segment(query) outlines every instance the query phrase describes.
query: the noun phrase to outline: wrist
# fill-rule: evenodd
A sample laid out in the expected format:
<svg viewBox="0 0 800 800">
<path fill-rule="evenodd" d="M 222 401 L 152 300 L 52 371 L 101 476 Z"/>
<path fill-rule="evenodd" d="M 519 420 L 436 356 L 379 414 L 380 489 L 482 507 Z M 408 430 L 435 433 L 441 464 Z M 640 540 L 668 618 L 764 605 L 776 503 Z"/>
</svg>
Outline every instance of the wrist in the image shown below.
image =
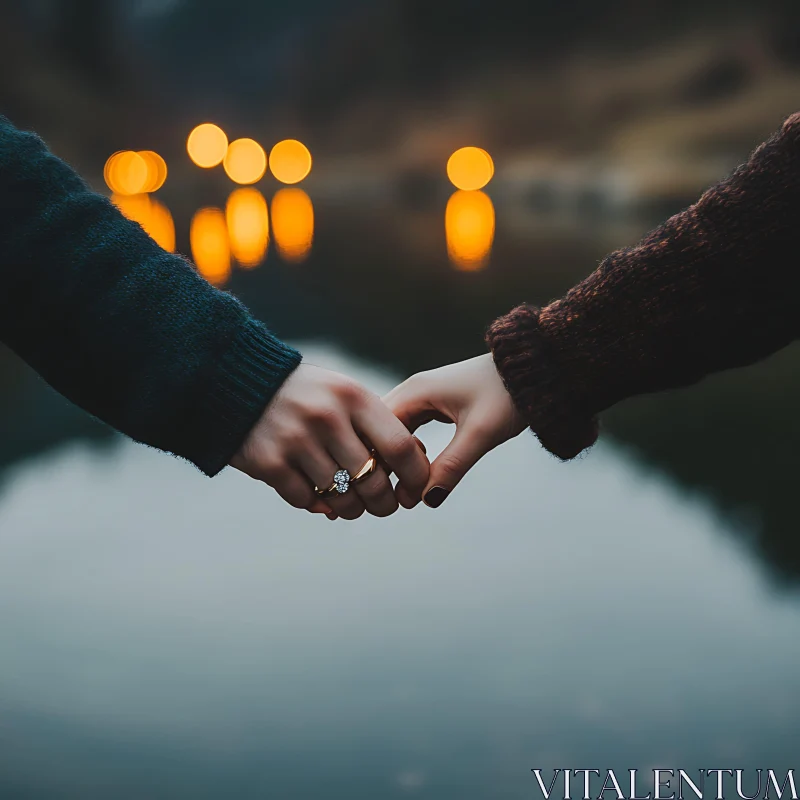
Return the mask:
<svg viewBox="0 0 800 800">
<path fill-rule="evenodd" d="M 595 443 L 598 435 L 598 422 L 596 416 L 581 401 L 582 393 L 559 364 L 557 349 L 542 329 L 539 308 L 523 304 L 495 321 L 487 332 L 486 338 L 497 370 L 515 406 L 546 449 L 563 460 L 571 459 Z"/>
<path fill-rule="evenodd" d="M 220 357 L 212 374 L 208 375 L 206 386 L 198 390 L 199 403 L 186 422 L 187 455 L 206 475 L 214 476 L 227 465 L 240 460 L 265 410 L 286 380 L 301 362 L 301 354 L 279 340 L 257 321 L 248 318 Z"/>
</svg>

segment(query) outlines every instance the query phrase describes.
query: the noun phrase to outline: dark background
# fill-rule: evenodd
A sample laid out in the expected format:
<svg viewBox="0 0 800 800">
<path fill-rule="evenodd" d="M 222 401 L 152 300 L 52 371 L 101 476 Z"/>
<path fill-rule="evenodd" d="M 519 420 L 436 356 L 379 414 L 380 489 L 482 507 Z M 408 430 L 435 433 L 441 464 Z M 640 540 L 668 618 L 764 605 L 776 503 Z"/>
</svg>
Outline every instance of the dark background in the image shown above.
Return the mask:
<svg viewBox="0 0 800 800">
<path fill-rule="evenodd" d="M 240 797 L 382 797 L 370 769 L 403 746 L 404 712 L 388 712 L 348 751 L 347 725 L 379 713 L 394 689 L 380 681 L 394 669 L 418 677 L 425 731 L 410 750 L 447 764 L 452 781 L 438 785 L 406 770 L 385 796 L 528 797 L 534 783 L 498 788 L 496 775 L 531 768 L 568 765 L 526 762 L 531 752 L 567 762 L 573 753 L 651 767 L 650 742 L 661 758 L 709 759 L 736 768 L 757 754 L 785 753 L 796 737 L 795 587 L 800 571 L 796 500 L 800 441 L 800 350 L 794 345 L 759 365 L 710 378 L 689 389 L 630 400 L 604 415 L 604 449 L 572 467 L 536 460 L 533 441 L 511 445 L 475 470 L 474 482 L 438 516 L 403 517 L 410 539 L 379 539 L 411 548 L 408 562 L 420 570 L 448 542 L 435 583 L 447 587 L 454 616 L 470 630 L 444 669 L 436 648 L 451 641 L 447 625 L 428 651 L 392 649 L 392 604 L 365 629 L 371 648 L 338 674 L 353 612 L 342 612 L 340 638 L 312 665 L 302 657 L 291 673 L 306 680 L 297 730 L 259 748 L 278 686 L 267 636 L 263 655 L 244 654 L 256 699 L 239 697 L 236 678 L 209 693 L 224 708 L 264 714 L 245 737 L 200 759 L 183 739 L 166 740 L 172 713 L 141 734 L 104 726 L 101 712 L 82 722 L 44 701 L 64 662 L 89 675 L 108 647 L 120 660 L 111 666 L 145 687 L 162 641 L 139 638 L 138 616 L 90 626 L 91 644 L 55 658 L 33 689 L 14 690 L 16 678 L 40 674 L 25 659 L 61 631 L 58 594 L 47 614 L 15 627 L 14 603 L 33 603 L 53 545 L 75 586 L 94 581 L 68 544 L 88 530 L 102 532 L 124 556 L 141 535 L 142 575 L 181 542 L 192 553 L 215 552 L 217 532 L 243 543 L 234 499 L 219 532 L 192 517 L 192 532 L 158 515 L 143 523 L 133 510 L 148 507 L 157 459 L 137 469 L 115 435 L 52 392 L 11 353 L 0 350 L 0 553 L 13 566 L 17 541 L 35 549 L 43 530 L 64 534 L 21 568 L 19 593 L 8 589 L 6 672 L 0 672 L 0 738 L 17 760 L 0 768 L 0 797 L 222 796 L 224 786 Z M 493 319 L 521 301 L 546 302 L 592 271 L 606 252 L 631 243 L 737 165 L 800 104 L 800 5 L 792 0 L 606 0 L 334 0 L 0 0 L 0 113 L 39 133 L 101 192 L 107 156 L 122 148 L 158 150 L 167 161 L 170 176 L 156 197 L 172 212 L 179 250 L 190 256 L 189 225 L 198 207 L 223 206 L 233 186 L 220 169 L 200 171 L 186 158 L 185 141 L 192 126 L 211 119 L 234 137 L 251 136 L 267 147 L 284 137 L 300 138 L 314 154 L 314 169 L 302 186 L 314 202 L 314 244 L 304 264 L 287 263 L 273 248 L 258 269 L 235 269 L 226 285 L 284 338 L 334 349 L 348 369 L 388 373 L 393 379 L 483 352 L 482 332 Z M 485 190 L 495 206 L 496 230 L 489 264 L 465 273 L 448 260 L 444 219 L 451 192 L 444 168 L 450 153 L 463 145 L 483 146 L 494 157 L 496 176 Z M 481 542 L 563 542 L 563 568 L 581 576 L 563 584 L 530 552 L 531 587 L 554 580 L 546 597 L 511 596 L 491 555 L 476 585 L 450 585 L 474 547 L 467 508 L 490 515 Z M 267 562 L 298 547 L 298 564 L 323 554 L 334 576 L 342 553 L 286 542 L 297 518 L 265 498 L 276 534 Z M 385 596 L 367 581 L 375 568 L 391 585 L 396 558 L 361 564 L 358 545 L 337 529 L 367 606 Z M 102 474 L 125 483 L 96 491 L 75 453 L 83 446 L 107 459 Z M 165 615 L 181 607 L 183 556 L 175 556 L 174 572 L 163 568 Z M 718 550 L 686 537 L 682 522 L 708 508 Z M 237 491 L 223 480 L 173 505 L 201 510 L 207 491 L 221 510 Z M 89 681 L 78 707 L 112 712 L 119 697 L 102 700 L 103 673 Z M 187 627 L 178 627 L 175 663 L 194 666 L 219 654 L 193 651 Z M 561 724 L 548 702 L 569 702 L 587 691 L 586 719 Z M 512 473 L 524 496 L 499 501 L 479 488 Z M 337 716 L 315 692 L 338 681 L 353 702 Z M 225 597 L 229 552 L 224 549 L 202 578 Z M 500 677 L 473 687 L 462 675 L 496 655 Z M 727 588 L 700 593 L 676 568 L 673 558 Z M 607 560 L 625 531 L 628 551 L 651 548 L 616 572 Z M 556 646 L 544 654 L 526 614 L 554 627 Z M 496 620 L 514 620 L 513 645 L 494 639 Z M 419 573 L 410 572 L 397 607 L 413 604 Z M 87 620 L 104 608 L 108 596 L 87 590 Z M 708 640 L 682 639 L 685 625 L 703 619 Z M 497 619 L 483 620 L 476 597 L 500 604 Z M 535 720 L 524 710 L 534 695 L 551 710 Z M 86 507 L 63 506 L 58 491 L 89 497 Z M 269 202 L 280 186 L 268 173 L 257 186 Z M 742 636 L 741 650 L 714 638 L 721 629 Z M 586 649 L 566 644 L 568 631 L 594 638 Z M 219 658 L 251 636 L 227 640 L 226 616 Z M 638 704 L 649 709 L 648 727 L 635 729 Z M 266 615 L 254 590 L 242 606 Z M 751 573 L 764 582 L 755 599 L 747 592 Z M 744 554 L 742 571 L 729 570 L 729 553 Z M 654 484 L 662 488 L 652 507 L 640 508 Z M 113 643 L 115 634 L 137 643 L 135 653 Z M 415 605 L 408 617 L 424 627 L 427 613 Z M 705 670 L 694 684 L 679 670 Z M 202 611 L 180 620 L 203 627 Z M 763 638 L 774 629 L 787 651 Z M 525 681 L 541 662 L 551 672 Z M 616 688 L 601 691 L 598 669 Z M 581 476 L 595 476 L 586 496 Z M 96 507 L 111 508 L 98 524 Z"/>
<path fill-rule="evenodd" d="M 185 133 L 199 120 L 214 119 L 234 136 L 251 134 L 268 143 L 289 135 L 307 142 L 315 156 L 315 174 L 335 201 L 330 214 L 319 217 L 314 265 L 335 259 L 340 278 L 319 292 L 331 270 L 322 269 L 306 284 L 264 293 L 255 272 L 233 286 L 286 337 L 335 337 L 358 353 L 407 373 L 477 352 L 485 324 L 517 302 L 554 298 L 588 271 L 608 248 L 629 243 L 734 166 L 795 109 L 800 88 L 800 9 L 793 2 L 692 2 L 652 0 L 605 2 L 414 2 L 232 2 L 225 0 L 114 2 L 107 0 L 16 2 L 0 2 L 0 107 L 18 124 L 36 129 L 101 190 L 104 159 L 120 147 L 153 148 L 165 155 L 172 175 L 161 193 L 176 218 L 179 246 L 188 251 L 187 230 L 193 209 L 224 192 L 224 177 L 199 175 L 184 156 Z M 633 402 L 607 415 L 608 432 L 684 484 L 708 493 L 728 512 L 758 517 L 758 547 L 776 573 L 789 577 L 800 570 L 792 497 L 799 431 L 794 413 L 800 388 L 794 347 L 766 364 L 713 379 L 696 389 Z M 498 236 L 492 268 L 466 285 L 424 263 L 438 261 L 435 207 L 447 194 L 442 166 L 453 149 L 468 142 L 488 148 L 497 163 L 494 203 L 513 206 L 516 235 Z M 592 184 L 576 189 L 567 236 L 548 215 L 558 187 L 514 180 L 514 169 L 534 158 L 599 174 L 610 167 L 624 171 L 636 188 L 624 212 L 605 210 Z M 36 433 L 20 425 L 18 412 L 7 416 L 2 459 L 9 461 L 61 435 L 37 414 Z M 346 188 L 341 172 L 371 173 L 384 212 L 376 214 L 374 196 Z M 406 332 L 400 349 L 394 334 L 405 326 L 409 306 L 425 324 Z M 20 367 L 5 357 L 1 367 L 12 376 Z M 376 332 L 366 341 L 358 335 L 364 323 Z M 297 304 L 271 301 L 294 291 Z M 388 248 L 376 229 L 398 241 Z"/>
</svg>

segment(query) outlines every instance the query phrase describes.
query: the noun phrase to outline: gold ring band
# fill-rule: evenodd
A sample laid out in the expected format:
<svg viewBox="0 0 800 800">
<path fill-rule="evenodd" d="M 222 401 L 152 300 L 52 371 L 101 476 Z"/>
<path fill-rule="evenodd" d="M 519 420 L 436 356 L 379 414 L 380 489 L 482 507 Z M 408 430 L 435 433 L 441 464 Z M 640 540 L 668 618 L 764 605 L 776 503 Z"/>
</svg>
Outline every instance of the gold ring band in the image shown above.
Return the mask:
<svg viewBox="0 0 800 800">
<path fill-rule="evenodd" d="M 362 481 L 369 477 L 377 468 L 377 456 L 376 451 L 373 450 L 369 458 L 353 477 L 350 483 L 357 483 Z"/>
<path fill-rule="evenodd" d="M 322 499 L 328 499 L 337 495 L 338 495 L 337 484 L 333 481 L 330 486 L 326 489 L 320 489 L 315 486 L 314 489 L 316 495 Z"/>
</svg>

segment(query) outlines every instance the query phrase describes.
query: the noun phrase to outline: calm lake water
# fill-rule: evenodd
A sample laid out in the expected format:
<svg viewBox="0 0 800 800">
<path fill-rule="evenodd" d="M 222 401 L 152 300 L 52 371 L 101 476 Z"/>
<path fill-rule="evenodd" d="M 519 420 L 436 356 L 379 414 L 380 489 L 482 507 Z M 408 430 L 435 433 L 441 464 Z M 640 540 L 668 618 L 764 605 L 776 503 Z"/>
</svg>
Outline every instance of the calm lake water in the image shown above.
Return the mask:
<svg viewBox="0 0 800 800">
<path fill-rule="evenodd" d="M 800 731 L 800 603 L 796 592 L 797 354 L 793 349 L 763 365 L 710 381 L 695 389 L 633 402 L 609 415 L 607 435 L 588 457 L 566 465 L 553 460 L 526 434 L 487 456 L 443 507 L 335 523 L 290 509 L 269 489 L 231 470 L 210 481 L 182 462 L 111 435 L 48 390 L 7 353 L 0 360 L 0 798 L 370 798 L 529 798 L 539 796 L 531 768 L 795 768 Z M 271 256 L 259 269 L 235 272 L 229 286 L 313 361 L 340 369 L 383 392 L 411 371 L 480 352 L 482 327 L 517 301 L 548 299 L 588 271 L 619 236 L 574 235 L 545 226 L 541 233 L 521 239 L 499 210 L 492 260 L 482 271 L 457 271 L 447 259 L 442 208 L 385 217 L 374 211 L 351 213 L 317 204 L 314 248 L 302 265 Z M 421 435 L 433 454 L 442 448 L 450 431 L 437 425 Z M 175 221 L 186 232 L 188 213 Z"/>
</svg>

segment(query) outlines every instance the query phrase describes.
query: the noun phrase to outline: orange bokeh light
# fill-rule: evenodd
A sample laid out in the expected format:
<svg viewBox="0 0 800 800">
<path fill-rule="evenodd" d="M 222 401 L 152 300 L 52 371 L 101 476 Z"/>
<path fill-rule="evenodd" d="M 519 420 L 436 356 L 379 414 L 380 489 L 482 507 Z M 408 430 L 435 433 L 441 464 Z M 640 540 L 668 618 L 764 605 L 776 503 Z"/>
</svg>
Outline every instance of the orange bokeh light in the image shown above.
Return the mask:
<svg viewBox="0 0 800 800">
<path fill-rule="evenodd" d="M 262 194 L 254 187 L 235 189 L 229 196 L 226 207 L 226 219 L 232 253 L 237 262 L 244 268 L 253 268 L 262 263 L 266 255 L 269 241 L 269 218 L 267 204 Z"/>
<path fill-rule="evenodd" d="M 303 190 L 296 188 L 286 188 L 278 191 L 273 198 L 271 208 L 272 228 L 276 246 L 282 258 L 290 263 L 300 263 L 306 259 L 312 248 L 314 233 L 314 212 L 311 200 Z"/>
<path fill-rule="evenodd" d="M 125 151 L 115 151 L 105 162 L 103 174 L 104 180 L 109 189 L 114 192 L 112 172 L 115 164 L 120 155 Z"/>
<path fill-rule="evenodd" d="M 212 168 L 222 163 L 228 148 L 228 138 L 224 131 L 214 123 L 203 123 L 194 128 L 189 135 L 187 142 L 187 151 L 192 161 L 198 166 L 204 168 Z"/>
<path fill-rule="evenodd" d="M 481 189 L 487 185 L 494 175 L 494 164 L 492 158 L 485 150 L 475 147 L 464 147 L 452 154 L 447 164 L 447 173 L 450 180 L 457 189 L 472 191 Z"/>
<path fill-rule="evenodd" d="M 148 172 L 148 176 L 143 191 L 149 193 L 155 192 L 162 187 L 166 180 L 168 172 L 166 163 L 162 157 L 157 153 L 153 151 L 139 151 L 139 155 L 143 158 L 147 166 Z"/>
<path fill-rule="evenodd" d="M 452 195 L 446 207 L 445 223 L 448 254 L 452 265 L 461 271 L 478 271 L 487 265 L 494 239 L 495 229 L 495 211 L 490 198 L 482 191 L 467 191 L 459 190 Z"/>
<path fill-rule="evenodd" d="M 132 195 L 144 192 L 149 176 L 148 164 L 140 154 L 133 151 L 118 151 L 109 158 L 104 168 L 104 177 L 108 186 L 116 195 Z"/>
<path fill-rule="evenodd" d="M 277 180 L 285 184 L 296 184 L 305 179 L 311 171 L 312 163 L 311 154 L 307 147 L 298 140 L 289 139 L 280 142 L 274 146 L 270 153 L 269 160 L 270 170 Z"/>
<path fill-rule="evenodd" d="M 225 215 L 219 208 L 202 208 L 195 213 L 190 226 L 190 245 L 194 262 L 199 272 L 211 283 L 218 285 L 224 284 L 230 276 L 231 268 L 230 245 Z"/>
<path fill-rule="evenodd" d="M 122 196 L 128 196 L 157 191 L 164 183 L 167 176 L 167 166 L 163 158 L 153 151 L 118 151 L 108 158 L 104 167 L 104 180 L 114 194 Z"/>
<path fill-rule="evenodd" d="M 267 157 L 263 148 L 254 139 L 242 138 L 230 143 L 224 157 L 223 164 L 226 174 L 235 182 L 241 184 L 253 184 L 260 180 L 266 171 L 267 165 Z"/>
<path fill-rule="evenodd" d="M 170 252 L 175 252 L 175 227 L 171 213 L 163 204 L 152 198 L 148 194 L 124 195 L 113 194 L 111 200 L 127 218 L 137 222 L 162 248 Z"/>
</svg>

